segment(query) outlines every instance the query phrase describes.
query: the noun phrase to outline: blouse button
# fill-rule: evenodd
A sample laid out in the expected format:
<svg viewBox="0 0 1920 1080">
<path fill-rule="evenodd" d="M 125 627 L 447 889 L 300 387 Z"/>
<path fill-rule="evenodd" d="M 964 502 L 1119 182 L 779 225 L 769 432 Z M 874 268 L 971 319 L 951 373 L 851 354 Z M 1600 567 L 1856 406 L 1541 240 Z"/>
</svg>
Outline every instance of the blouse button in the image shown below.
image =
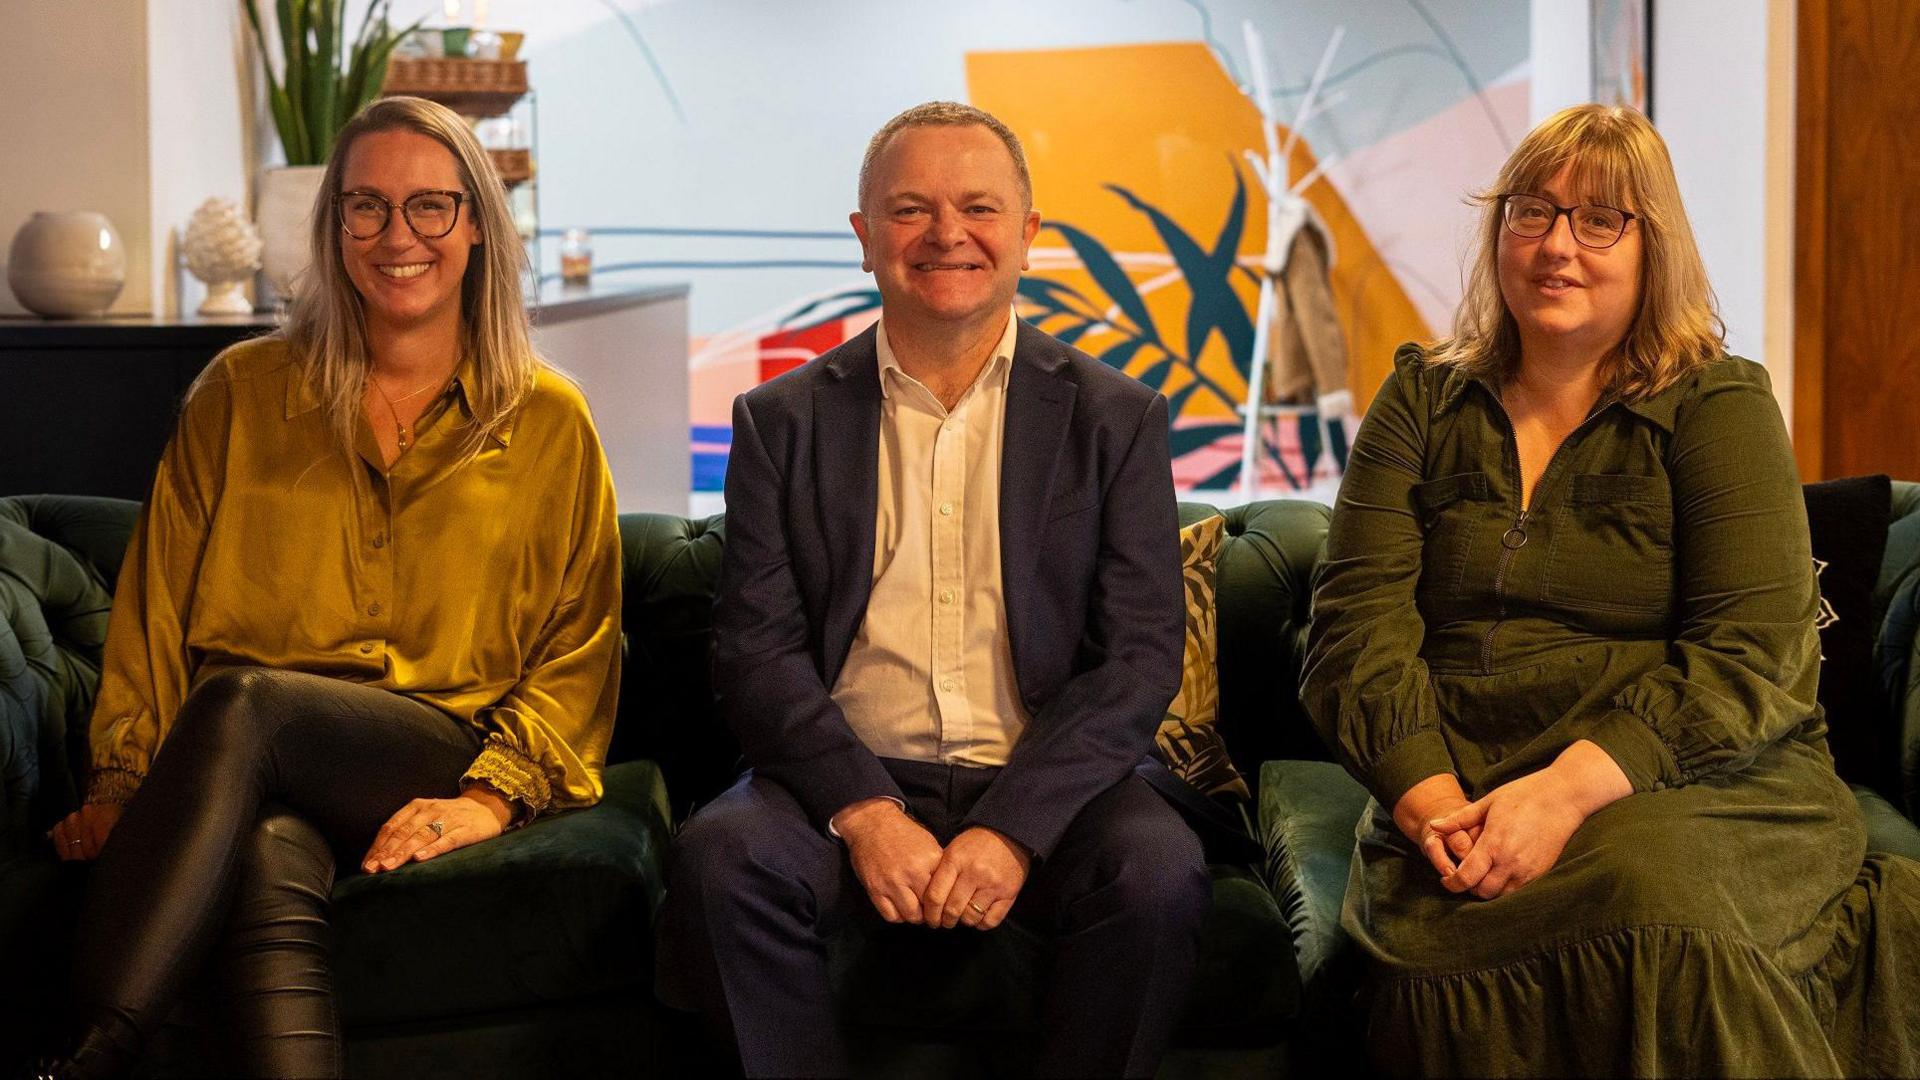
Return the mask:
<svg viewBox="0 0 1920 1080">
<path fill-rule="evenodd" d="M 943 680 L 941 684 L 941 690 L 948 692 L 952 692 L 955 688 L 955 683 L 953 679 L 949 678 Z"/>
<path fill-rule="evenodd" d="M 386 540 L 384 533 L 376 533 L 372 539 L 372 546 L 378 550 L 384 547 Z"/>
<path fill-rule="evenodd" d="M 939 513 L 943 516 L 951 516 L 953 512 L 953 504 L 950 502 L 942 502 L 939 507 Z"/>
<path fill-rule="evenodd" d="M 377 617 L 382 613 L 383 609 L 382 605 L 376 601 L 367 608 L 367 615 Z"/>
<path fill-rule="evenodd" d="M 374 650 L 373 644 L 369 643 L 363 643 L 360 647 L 359 651 L 363 654 L 370 655 Z"/>
</svg>

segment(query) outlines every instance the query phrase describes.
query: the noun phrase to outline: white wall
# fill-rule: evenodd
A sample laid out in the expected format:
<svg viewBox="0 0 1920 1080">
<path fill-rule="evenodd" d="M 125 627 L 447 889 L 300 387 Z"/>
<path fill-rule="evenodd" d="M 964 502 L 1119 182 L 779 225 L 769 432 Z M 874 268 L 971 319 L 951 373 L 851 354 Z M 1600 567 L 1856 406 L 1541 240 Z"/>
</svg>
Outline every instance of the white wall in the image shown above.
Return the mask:
<svg viewBox="0 0 1920 1080">
<path fill-rule="evenodd" d="M 151 0 L 147 47 L 151 248 L 154 311 L 192 312 L 204 297 L 205 287 L 189 274 L 173 272 L 174 258 L 192 212 L 209 196 L 225 198 L 251 212 L 250 188 L 253 178 L 253 61 L 239 3 L 180 3 L 173 0 Z"/>
<path fill-rule="evenodd" d="M 1720 0 L 1661 0 L 1653 5 L 1653 118 L 1668 143 L 1688 213 L 1727 325 L 1729 350 L 1767 365 L 1784 413 L 1791 416 L 1792 368 L 1790 316 L 1783 333 L 1779 313 L 1791 308 L 1792 114 L 1792 5 L 1790 0 L 1733 3 Z"/>
<path fill-rule="evenodd" d="M 1530 121 L 1536 125 L 1560 109 L 1592 101 L 1592 72 L 1590 0 L 1530 0 Z"/>
<path fill-rule="evenodd" d="M 93 210 L 106 214 L 122 237 L 128 256 L 127 284 L 111 309 L 114 314 L 139 314 L 153 310 L 151 215 L 148 186 L 147 4 L 31 2 L 5 5 L 6 28 L 0 35 L 0 102 L 0 145 L 5 155 L 4 173 L 0 173 L 0 262 L 17 229 L 37 210 Z M 0 314 L 23 312 L 8 289 L 0 288 Z"/>
</svg>

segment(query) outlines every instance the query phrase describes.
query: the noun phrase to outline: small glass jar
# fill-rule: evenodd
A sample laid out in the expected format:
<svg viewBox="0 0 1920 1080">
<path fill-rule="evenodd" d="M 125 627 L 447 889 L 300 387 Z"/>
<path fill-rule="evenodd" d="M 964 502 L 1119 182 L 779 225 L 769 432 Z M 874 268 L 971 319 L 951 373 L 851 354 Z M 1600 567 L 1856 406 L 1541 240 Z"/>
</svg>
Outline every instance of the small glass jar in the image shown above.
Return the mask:
<svg viewBox="0 0 1920 1080">
<path fill-rule="evenodd" d="M 592 254 L 591 239 L 588 230 L 581 228 L 570 228 L 565 232 L 560 252 L 561 279 L 568 284 L 584 285 L 590 282 L 592 267 Z"/>
</svg>

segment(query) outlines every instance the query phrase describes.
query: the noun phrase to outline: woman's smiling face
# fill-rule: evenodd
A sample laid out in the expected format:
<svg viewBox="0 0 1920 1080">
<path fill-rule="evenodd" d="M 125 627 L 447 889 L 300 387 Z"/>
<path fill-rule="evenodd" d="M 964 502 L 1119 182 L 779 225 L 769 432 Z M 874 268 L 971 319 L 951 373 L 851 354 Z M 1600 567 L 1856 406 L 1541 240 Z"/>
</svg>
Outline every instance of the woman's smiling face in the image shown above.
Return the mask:
<svg viewBox="0 0 1920 1080">
<path fill-rule="evenodd" d="M 393 206 L 386 227 L 368 239 L 357 239 L 342 227 L 341 250 L 346 273 L 364 301 L 367 319 L 397 329 L 458 314 L 462 284 L 474 246 L 482 240 L 473 220 L 470 196 L 456 207 L 452 230 L 439 238 L 423 237 L 409 225 L 401 205 L 411 196 L 424 191 L 463 191 L 466 186 L 453 153 L 431 137 L 407 129 L 362 134 L 349 148 L 342 172 L 341 192 L 379 195 Z"/>
<path fill-rule="evenodd" d="M 1502 296 L 1519 329 L 1523 354 L 1543 348 L 1601 352 L 1613 349 L 1625 339 L 1640 306 L 1642 241 L 1639 220 L 1629 220 L 1617 242 L 1601 250 L 1585 246 L 1574 240 L 1572 215 L 1560 214 L 1545 235 L 1535 238 L 1520 237 L 1503 224 L 1498 238 L 1498 273 Z M 1573 206 L 1594 201 L 1573 187 L 1570 167 L 1564 167 L 1535 194 L 1559 206 Z"/>
</svg>

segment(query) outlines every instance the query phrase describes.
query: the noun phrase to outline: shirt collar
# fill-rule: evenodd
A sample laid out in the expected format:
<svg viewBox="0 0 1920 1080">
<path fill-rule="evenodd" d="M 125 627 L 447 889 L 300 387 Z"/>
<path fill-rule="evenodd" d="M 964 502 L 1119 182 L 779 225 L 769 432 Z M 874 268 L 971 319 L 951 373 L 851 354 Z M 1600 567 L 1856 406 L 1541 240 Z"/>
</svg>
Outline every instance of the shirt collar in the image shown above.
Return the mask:
<svg viewBox="0 0 1920 1080">
<path fill-rule="evenodd" d="M 1684 389 L 1684 383 L 1677 383 L 1654 395 L 1629 403 L 1613 396 L 1603 396 L 1595 405 L 1588 415 L 1592 417 L 1612 406 L 1618 406 L 1646 420 L 1670 434 L 1674 429 L 1676 411 Z M 1486 378 L 1455 368 L 1450 368 L 1439 390 L 1435 408 L 1436 414 L 1443 414 L 1457 405 L 1464 397 L 1468 388 L 1477 385 L 1495 402 L 1499 401 L 1499 386 Z"/>
<path fill-rule="evenodd" d="M 289 381 L 285 397 L 284 418 L 290 420 L 318 408 L 321 403 L 310 382 L 302 365 L 292 363 L 289 367 Z M 469 356 L 459 363 L 446 393 L 451 395 L 465 418 L 470 421 L 474 414 L 468 390 L 477 377 L 477 365 Z M 492 438 L 503 447 L 510 445 L 513 419 L 511 418 L 493 433 Z"/>
<path fill-rule="evenodd" d="M 1016 312 L 1010 307 L 1006 327 L 989 360 L 975 382 L 976 386 L 989 377 L 997 379 L 1002 390 L 1006 386 L 1016 345 L 1018 321 Z M 890 344 L 883 310 L 876 332 L 876 351 L 879 367 L 882 398 L 890 398 L 892 382 L 897 378 L 910 378 L 900 366 Z"/>
<path fill-rule="evenodd" d="M 474 415 L 468 389 L 477 382 L 477 364 L 469 357 L 463 359 L 457 367 L 448 391 L 466 419 L 471 421 Z M 510 445 L 514 425 L 518 418 L 518 409 L 489 436 L 503 448 Z M 536 379 L 542 376 L 536 373 Z"/>
</svg>

